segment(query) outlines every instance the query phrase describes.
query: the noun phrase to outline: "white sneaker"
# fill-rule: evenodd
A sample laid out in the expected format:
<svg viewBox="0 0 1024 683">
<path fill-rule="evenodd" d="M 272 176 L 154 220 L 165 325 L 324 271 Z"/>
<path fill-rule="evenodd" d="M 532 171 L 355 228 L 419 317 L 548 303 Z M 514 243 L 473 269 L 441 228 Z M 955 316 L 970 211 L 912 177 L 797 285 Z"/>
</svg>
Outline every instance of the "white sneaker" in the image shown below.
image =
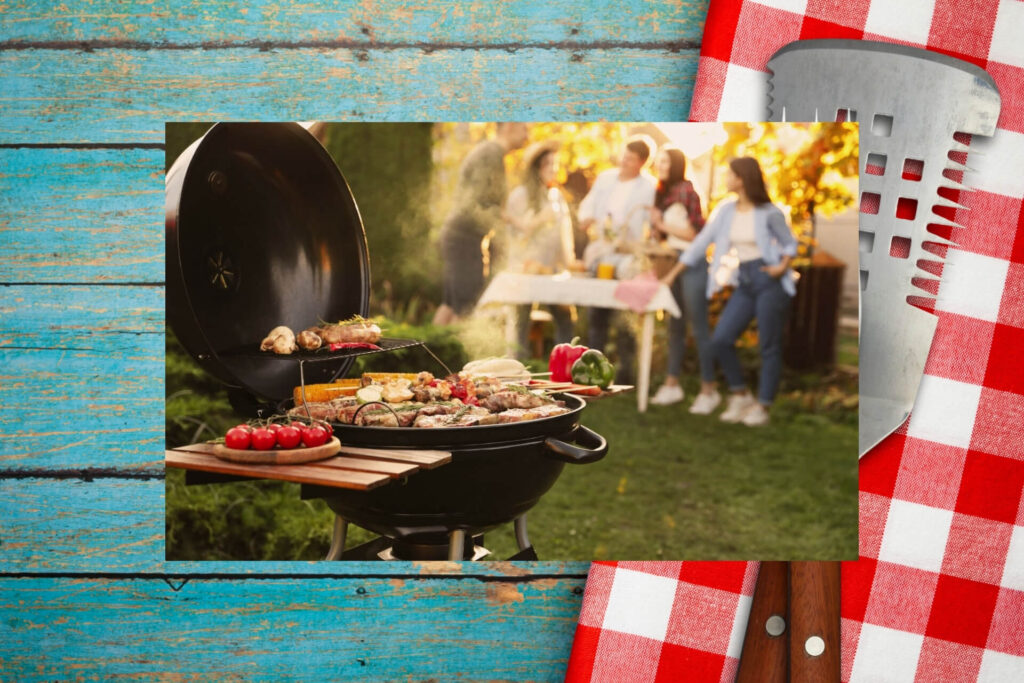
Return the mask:
<svg viewBox="0 0 1024 683">
<path fill-rule="evenodd" d="M 758 403 L 751 394 L 734 394 L 729 397 L 726 410 L 720 416 L 721 421 L 729 423 L 737 423 L 741 421 L 749 410 Z"/>
<path fill-rule="evenodd" d="M 684 392 L 679 384 L 672 386 L 663 384 L 659 388 L 651 400 L 652 404 L 661 406 L 674 404 L 682 401 L 684 397 Z"/>
<path fill-rule="evenodd" d="M 741 420 L 744 425 L 752 427 L 766 425 L 769 421 L 769 414 L 765 406 L 758 402 L 753 406 L 749 408 Z"/>
<path fill-rule="evenodd" d="M 721 396 L 719 392 L 715 391 L 710 394 L 700 393 L 694 401 L 689 410 L 689 413 L 699 415 L 707 415 L 713 412 L 721 402 Z"/>
</svg>

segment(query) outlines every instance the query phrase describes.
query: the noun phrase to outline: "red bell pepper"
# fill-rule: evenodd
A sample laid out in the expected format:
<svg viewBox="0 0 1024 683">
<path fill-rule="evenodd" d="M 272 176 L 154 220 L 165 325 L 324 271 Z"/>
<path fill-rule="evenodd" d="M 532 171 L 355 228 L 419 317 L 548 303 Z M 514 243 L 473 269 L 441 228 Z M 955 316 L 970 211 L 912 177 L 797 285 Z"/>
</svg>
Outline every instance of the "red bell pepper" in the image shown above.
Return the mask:
<svg viewBox="0 0 1024 683">
<path fill-rule="evenodd" d="M 553 348 L 549 358 L 549 369 L 551 373 L 551 382 L 571 382 L 571 369 L 575 361 L 589 348 L 582 345 L 576 345 L 580 337 L 576 337 L 569 343 L 558 344 Z"/>
</svg>

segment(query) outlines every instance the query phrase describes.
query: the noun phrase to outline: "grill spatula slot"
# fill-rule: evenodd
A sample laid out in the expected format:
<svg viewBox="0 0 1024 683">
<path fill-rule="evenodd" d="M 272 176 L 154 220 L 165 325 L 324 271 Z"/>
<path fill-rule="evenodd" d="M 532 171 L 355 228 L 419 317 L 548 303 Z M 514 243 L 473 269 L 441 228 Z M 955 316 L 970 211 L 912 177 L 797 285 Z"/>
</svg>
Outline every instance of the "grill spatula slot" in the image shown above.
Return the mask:
<svg viewBox="0 0 1024 683">
<path fill-rule="evenodd" d="M 868 41 L 842 40 L 808 40 L 789 44 L 769 59 L 769 121 L 814 121 L 821 120 L 860 121 L 861 147 L 859 255 L 860 297 L 860 452 L 861 456 L 906 421 L 914 402 L 937 321 L 933 312 L 943 263 L 942 233 L 953 235 L 962 228 L 955 222 L 959 193 L 968 189 L 961 183 L 970 135 L 993 135 L 1001 104 L 994 81 L 984 70 L 951 57 L 911 47 Z"/>
</svg>

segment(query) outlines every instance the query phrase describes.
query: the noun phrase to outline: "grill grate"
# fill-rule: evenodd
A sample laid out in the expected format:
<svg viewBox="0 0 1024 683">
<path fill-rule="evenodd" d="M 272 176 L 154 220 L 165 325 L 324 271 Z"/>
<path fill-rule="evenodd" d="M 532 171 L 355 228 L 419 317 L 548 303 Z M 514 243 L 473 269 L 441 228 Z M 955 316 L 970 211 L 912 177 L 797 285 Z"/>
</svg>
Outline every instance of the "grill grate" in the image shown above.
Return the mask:
<svg viewBox="0 0 1024 683">
<path fill-rule="evenodd" d="M 325 347 L 314 351 L 301 350 L 290 354 L 277 354 L 272 352 L 259 350 L 259 343 L 257 342 L 225 351 L 218 354 L 223 358 L 247 358 L 274 359 L 295 362 L 313 362 L 334 361 L 364 355 L 391 351 L 425 345 L 420 340 L 391 338 L 383 338 L 376 342 L 380 349 L 345 349 L 332 352 Z"/>
</svg>

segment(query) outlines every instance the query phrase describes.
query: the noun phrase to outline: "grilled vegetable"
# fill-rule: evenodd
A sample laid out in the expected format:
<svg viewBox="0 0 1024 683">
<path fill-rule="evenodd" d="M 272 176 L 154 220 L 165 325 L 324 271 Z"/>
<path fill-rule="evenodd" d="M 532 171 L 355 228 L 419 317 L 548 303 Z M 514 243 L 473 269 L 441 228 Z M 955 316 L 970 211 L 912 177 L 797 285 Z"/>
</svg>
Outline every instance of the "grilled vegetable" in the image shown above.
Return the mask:
<svg viewBox="0 0 1024 683">
<path fill-rule="evenodd" d="M 612 384 L 615 372 L 613 366 L 601 352 L 595 349 L 587 349 L 573 364 L 571 370 L 572 381 L 578 384 L 591 385 L 605 389 Z"/>
<path fill-rule="evenodd" d="M 343 379 L 332 383 L 312 384 L 305 385 L 305 399 L 311 403 L 326 402 L 336 398 L 354 395 L 360 385 L 360 381 L 356 379 Z M 303 404 L 302 386 L 296 386 L 293 391 L 293 398 L 296 406 Z"/>
<path fill-rule="evenodd" d="M 356 392 L 356 396 L 357 402 L 361 404 L 368 403 L 379 402 L 382 400 L 383 390 L 383 386 L 379 385 L 369 385 L 361 388 Z"/>
<path fill-rule="evenodd" d="M 549 369 L 551 373 L 551 382 L 567 382 L 571 380 L 571 370 L 573 365 L 589 347 L 577 345 L 580 337 L 576 337 L 569 343 L 558 344 L 553 348 L 549 358 Z"/>
</svg>

